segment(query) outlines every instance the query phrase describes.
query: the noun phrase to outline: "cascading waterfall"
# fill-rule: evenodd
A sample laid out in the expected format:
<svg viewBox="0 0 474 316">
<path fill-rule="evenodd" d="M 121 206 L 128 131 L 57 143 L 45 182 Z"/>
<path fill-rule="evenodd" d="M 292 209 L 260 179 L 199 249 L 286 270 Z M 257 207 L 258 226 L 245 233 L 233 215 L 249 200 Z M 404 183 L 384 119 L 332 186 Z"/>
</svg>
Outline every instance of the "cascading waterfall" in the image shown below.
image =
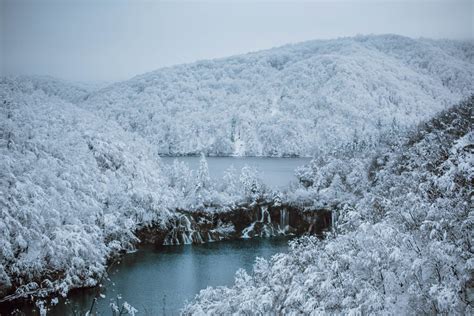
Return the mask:
<svg viewBox="0 0 474 316">
<path fill-rule="evenodd" d="M 247 239 L 252 237 L 251 236 L 250 233 L 253 232 L 255 226 L 255 222 L 253 222 L 247 227 L 243 230 L 242 231 L 241 238 Z"/>
<path fill-rule="evenodd" d="M 192 238 L 192 242 L 197 243 L 204 243 L 203 239 L 200 232 L 198 231 L 193 231 L 192 236 L 193 236 Z"/>
<path fill-rule="evenodd" d="M 193 238 L 192 238 L 194 230 L 192 229 L 191 222 L 187 216 L 183 215 L 180 219 L 180 226 L 184 228 L 184 230 L 182 233 L 182 243 L 185 244 L 192 244 L 193 240 Z"/>
<path fill-rule="evenodd" d="M 192 239 L 190 235 L 189 237 L 189 232 L 183 232 L 182 235 L 182 243 L 185 244 L 192 244 L 193 239 L 192 241 Z"/>
<path fill-rule="evenodd" d="M 289 227 L 289 213 L 286 208 L 282 208 L 280 211 L 280 221 L 279 225 L 280 231 L 284 232 L 288 231 Z"/>
<path fill-rule="evenodd" d="M 256 221 L 251 223 L 250 225 L 243 229 L 241 234 L 241 238 L 250 238 L 256 236 L 265 237 L 269 237 L 274 236 L 280 234 L 276 229 L 275 225 L 271 222 L 271 216 L 269 210 L 269 206 L 263 205 L 258 208 L 257 217 Z"/>
<path fill-rule="evenodd" d="M 334 226 L 337 219 L 335 213 L 324 209 L 304 212 L 298 212 L 290 206 L 280 204 L 276 205 L 264 203 L 241 210 L 235 211 L 231 213 L 216 213 L 205 216 L 200 213 L 182 212 L 171 221 L 166 234 L 162 238 L 163 245 L 199 244 L 214 241 L 237 238 L 269 237 L 281 235 L 306 233 L 311 234 L 321 234 L 326 229 Z M 290 226 L 290 215 L 292 223 L 295 226 Z"/>
<path fill-rule="evenodd" d="M 170 231 L 167 235 L 164 240 L 163 245 L 178 245 L 182 244 L 205 243 L 199 231 L 193 228 L 193 225 L 188 215 L 182 215 L 176 222 L 174 227 Z"/>
<path fill-rule="evenodd" d="M 261 206 L 260 209 L 260 220 L 259 218 L 258 222 L 271 224 L 271 219 L 270 215 L 268 211 L 268 207 L 266 206 Z"/>
<path fill-rule="evenodd" d="M 261 209 L 262 221 L 263 225 L 261 235 L 264 237 L 270 237 L 275 235 L 274 228 L 271 222 L 271 217 L 267 206 L 262 206 Z"/>
<path fill-rule="evenodd" d="M 209 232 L 207 232 L 207 236 L 208 242 L 213 242 L 216 240 L 214 240 Z"/>
</svg>

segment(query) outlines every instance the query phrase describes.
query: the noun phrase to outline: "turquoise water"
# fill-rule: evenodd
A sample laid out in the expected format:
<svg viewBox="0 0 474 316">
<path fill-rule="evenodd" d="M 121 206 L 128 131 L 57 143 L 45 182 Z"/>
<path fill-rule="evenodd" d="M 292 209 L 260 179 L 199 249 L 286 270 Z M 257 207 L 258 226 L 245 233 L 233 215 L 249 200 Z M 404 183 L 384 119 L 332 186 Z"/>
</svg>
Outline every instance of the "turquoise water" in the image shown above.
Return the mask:
<svg viewBox="0 0 474 316">
<path fill-rule="evenodd" d="M 84 315 L 91 307 L 94 297 L 100 297 L 92 310 L 99 315 L 112 315 L 110 303 L 116 301 L 118 295 L 122 298 L 118 303 L 128 302 L 139 311 L 137 315 L 178 315 L 186 300 L 191 300 L 200 290 L 210 286 L 233 285 L 235 272 L 240 268 L 246 269 L 250 273 L 256 257 L 270 258 L 275 253 L 288 251 L 288 237 L 274 238 L 259 238 L 247 240 L 224 241 L 198 245 L 166 246 L 155 247 L 149 246 L 141 248 L 134 253 L 126 254 L 119 262 L 114 264 L 110 270 L 108 279 L 103 283 L 103 287 L 94 289 L 82 289 L 71 292 L 68 298 L 68 303 L 62 300 L 47 313 L 49 315 Z M 34 315 L 32 307 L 26 304 L 18 307 L 27 315 Z"/>
<path fill-rule="evenodd" d="M 76 290 L 71 292 L 66 300 L 60 299 L 59 304 L 51 308 L 48 315 L 81 315 L 90 310 L 94 297 L 99 297 L 92 310 L 100 315 L 111 315 L 110 302 L 116 302 L 117 296 L 121 296 L 119 305 L 126 301 L 139 311 L 139 315 L 177 315 L 187 299 L 191 300 L 200 290 L 209 286 L 232 285 L 236 271 L 240 268 L 250 271 L 256 257 L 269 257 L 273 254 L 287 250 L 287 238 L 273 238 L 269 239 L 259 239 L 218 242 L 198 245 L 143 247 L 134 253 L 125 255 L 120 262 L 112 265 L 109 275 L 109 280 L 104 280 L 102 288 Z M 294 173 L 295 168 L 309 162 L 308 158 L 208 157 L 209 172 L 213 179 L 220 179 L 231 165 L 238 171 L 245 165 L 257 168 L 264 183 L 273 188 L 281 188 L 296 180 Z M 25 304 L 14 306 L 0 305 L 0 315 L 9 314 L 13 308 L 18 308 L 27 315 L 35 315 L 33 306 Z M 200 157 L 163 157 L 163 163 L 172 164 L 174 159 L 184 161 L 193 169 L 198 169 Z"/>
</svg>

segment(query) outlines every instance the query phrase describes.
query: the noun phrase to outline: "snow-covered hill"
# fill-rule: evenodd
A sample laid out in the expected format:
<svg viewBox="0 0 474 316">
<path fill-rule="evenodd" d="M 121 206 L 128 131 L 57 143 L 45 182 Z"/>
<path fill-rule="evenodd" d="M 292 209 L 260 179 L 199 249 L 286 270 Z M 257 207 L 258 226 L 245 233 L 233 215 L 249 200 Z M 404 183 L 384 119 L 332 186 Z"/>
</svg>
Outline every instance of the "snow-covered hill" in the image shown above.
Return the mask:
<svg viewBox="0 0 474 316">
<path fill-rule="evenodd" d="M 474 92 L 473 42 L 418 40 L 392 35 L 382 35 L 307 42 L 223 59 L 204 61 L 157 70 L 108 87 L 90 95 L 80 106 L 91 110 L 105 118 L 117 121 L 125 130 L 139 134 L 149 141 L 160 154 L 182 155 L 203 152 L 214 155 L 260 155 L 275 156 L 312 155 L 321 149 L 362 137 L 367 138 L 395 125 L 402 127 L 412 125 L 455 103 Z"/>
<path fill-rule="evenodd" d="M 206 204 L 225 206 L 259 193 L 257 181 L 248 169 L 241 174 L 231 173 L 219 185 L 203 184 L 207 173 L 199 171 L 195 177 L 185 166 L 176 164 L 166 170 L 161 165 L 157 154 L 189 154 L 201 152 L 218 155 L 309 155 L 349 144 L 371 149 L 385 135 L 396 135 L 405 127 L 427 118 L 474 91 L 473 43 L 411 39 L 397 36 L 368 36 L 297 44 L 251 54 L 161 69 L 96 91 L 47 77 L 0 78 L 0 297 L 15 291 L 19 294 L 40 289 L 67 292 L 70 288 L 95 284 L 105 270 L 107 257 L 134 246 L 136 229 L 152 223 L 158 225 L 166 223 L 175 208 L 198 208 Z M 352 168 L 340 167 L 333 158 L 334 165 L 303 172 L 299 176 L 320 184 L 322 189 L 315 196 L 310 192 L 293 192 L 287 199 L 333 199 L 335 189 L 356 185 L 366 165 L 361 162 Z M 332 177 L 336 169 L 346 172 L 337 182 Z M 345 198 L 361 193 L 355 192 L 342 192 Z"/>
<path fill-rule="evenodd" d="M 88 112 L 56 96 L 75 90 L 72 86 L 63 91 L 60 84 L 58 93 L 44 87 L 57 87 L 56 82 L 1 78 L 0 84 L 0 298 L 19 286 L 17 294 L 41 288 L 65 293 L 72 287 L 93 285 L 104 271 L 107 258 L 118 251 L 131 248 L 136 239 L 133 233 L 137 227 L 154 221 L 158 223 L 166 221 L 173 198 L 155 152 L 145 141 L 124 131 L 114 122 L 106 122 Z"/>
<path fill-rule="evenodd" d="M 163 166 L 154 147 L 138 135 L 123 130 L 116 122 L 108 121 L 70 102 L 83 98 L 88 92 L 62 81 L 43 77 L 0 78 L 0 303 L 6 295 L 40 296 L 48 292 L 65 294 L 72 288 L 95 285 L 105 272 L 107 260 L 123 251 L 133 249 L 139 241 L 135 234 L 140 228 L 152 226 L 156 229 L 167 227 L 177 208 L 189 210 L 202 209 L 204 204 L 224 207 L 238 203 L 259 194 L 261 185 L 250 168 L 244 168 L 242 173 L 232 172 L 226 174 L 226 179 L 217 184 L 211 183 L 206 163 L 195 173 L 180 162 L 168 167 Z"/>
<path fill-rule="evenodd" d="M 341 157 L 335 164 L 332 158 L 324 162 L 313 161 L 306 171 L 312 183 L 306 190 L 332 201 L 339 218 L 331 234 L 324 240 L 308 237 L 294 240 L 289 253 L 275 255 L 271 260 L 257 259 L 251 275 L 242 270 L 237 273 L 233 287 L 220 287 L 203 289 L 195 300 L 185 308 L 183 315 L 243 314 L 284 315 L 343 314 L 462 315 L 472 315 L 474 300 L 474 260 L 472 254 L 472 243 L 474 236 L 474 212 L 472 206 L 474 171 L 474 132 L 472 128 L 474 98 L 471 99 L 440 114 L 423 125 L 404 142 L 390 141 L 390 144 L 380 144 L 380 151 L 373 154 L 362 152 L 354 156 Z M 354 182 L 353 170 L 363 171 L 356 176 L 361 180 Z"/>
<path fill-rule="evenodd" d="M 29 90 L 29 91 L 40 90 L 46 95 L 50 97 L 57 97 L 65 101 L 73 103 L 79 102 L 85 98 L 91 92 L 101 88 L 105 85 L 90 83 L 76 83 L 48 76 L 39 76 L 12 76 L 8 77 L 9 81 L 12 82 L 21 83 L 21 86 L 24 91 Z"/>
</svg>

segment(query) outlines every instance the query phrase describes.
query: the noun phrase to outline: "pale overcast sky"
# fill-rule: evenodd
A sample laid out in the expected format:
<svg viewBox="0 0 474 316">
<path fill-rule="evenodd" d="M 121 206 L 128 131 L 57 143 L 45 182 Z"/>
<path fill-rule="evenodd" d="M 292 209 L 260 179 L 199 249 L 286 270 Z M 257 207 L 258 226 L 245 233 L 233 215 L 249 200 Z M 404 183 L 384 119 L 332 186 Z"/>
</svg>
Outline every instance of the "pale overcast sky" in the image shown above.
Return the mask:
<svg viewBox="0 0 474 316">
<path fill-rule="evenodd" d="M 462 1 L 452 0 L 421 0 L 375 1 L 359 0 L 337 1 L 279 1 L 228 1 L 194 2 L 134 1 L 114 0 L 100 1 L 76 0 L 0 0 L 0 53 L 2 74 L 32 74 L 49 75 L 70 80 L 83 81 L 110 81 L 121 80 L 165 66 L 199 60 L 232 55 L 313 39 L 323 39 L 360 34 L 374 34 L 393 33 L 414 37 L 473 39 L 473 0 Z"/>
</svg>

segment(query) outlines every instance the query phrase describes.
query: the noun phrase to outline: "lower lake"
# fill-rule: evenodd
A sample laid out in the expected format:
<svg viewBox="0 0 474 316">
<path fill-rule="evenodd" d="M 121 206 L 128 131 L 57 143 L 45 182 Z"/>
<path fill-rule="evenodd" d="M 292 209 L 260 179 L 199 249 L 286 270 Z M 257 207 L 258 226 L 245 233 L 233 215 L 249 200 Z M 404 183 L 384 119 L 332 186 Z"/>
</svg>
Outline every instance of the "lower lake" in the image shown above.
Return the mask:
<svg viewBox="0 0 474 316">
<path fill-rule="evenodd" d="M 104 282 L 102 288 L 88 289 L 81 289 L 70 292 L 67 301 L 61 299 L 59 303 L 50 309 L 47 315 L 83 315 L 90 310 L 94 297 L 99 297 L 92 311 L 99 315 L 112 315 L 110 303 L 117 301 L 117 296 L 121 297 L 120 304 L 125 301 L 138 310 L 137 315 L 178 315 L 185 302 L 191 300 L 200 290 L 210 286 L 233 285 L 236 270 L 243 268 L 250 273 L 257 257 L 269 258 L 276 253 L 288 251 L 288 245 L 289 237 L 275 237 L 273 238 L 258 238 L 247 240 L 222 241 L 198 245 L 166 246 L 155 247 L 151 246 L 141 247 L 135 252 L 124 255 L 119 262 L 112 265 L 109 271 L 109 278 Z M 15 306 L 27 315 L 38 315 L 30 305 Z"/>
<path fill-rule="evenodd" d="M 253 239 L 216 242 L 197 245 L 167 246 L 142 246 L 136 252 L 124 255 L 121 260 L 110 267 L 108 280 L 104 280 L 101 288 L 75 290 L 70 292 L 67 299 L 61 299 L 57 305 L 51 308 L 47 315 L 83 315 L 90 310 L 94 297 L 99 297 L 92 310 L 99 315 L 112 315 L 111 302 L 117 302 L 117 297 L 121 297 L 119 305 L 125 301 L 137 309 L 140 315 L 177 315 L 187 300 L 191 300 L 200 290 L 210 286 L 233 285 L 236 270 L 242 268 L 250 272 L 257 257 L 270 258 L 273 254 L 288 251 L 288 237 L 275 237 L 273 238 L 257 238 Z M 232 166 L 238 171 L 246 165 L 257 169 L 264 183 L 273 188 L 283 188 L 296 179 L 294 169 L 310 162 L 310 158 L 207 157 L 210 176 L 217 181 L 223 177 L 225 171 Z M 191 169 L 198 170 L 200 157 L 162 157 L 163 164 L 172 164 L 175 159 L 185 162 Z M 0 315 L 9 313 L 16 308 L 26 315 L 38 315 L 28 303 L 12 306 L 0 305 Z"/>
</svg>

